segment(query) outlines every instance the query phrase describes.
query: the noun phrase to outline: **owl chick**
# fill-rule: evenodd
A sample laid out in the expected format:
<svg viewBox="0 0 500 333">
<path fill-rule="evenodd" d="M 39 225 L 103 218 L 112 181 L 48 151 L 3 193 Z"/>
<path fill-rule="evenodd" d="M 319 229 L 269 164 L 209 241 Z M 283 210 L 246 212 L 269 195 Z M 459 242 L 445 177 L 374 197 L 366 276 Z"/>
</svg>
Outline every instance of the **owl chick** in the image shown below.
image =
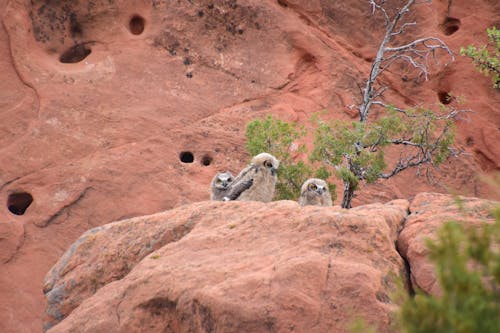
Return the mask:
<svg viewBox="0 0 500 333">
<path fill-rule="evenodd" d="M 241 171 L 235 179 L 229 191 L 223 199 L 225 201 L 230 201 L 234 200 L 241 201 L 254 201 L 269 202 L 273 199 L 277 177 L 277 171 L 279 166 L 279 162 L 273 155 L 266 153 L 261 153 L 252 158 L 251 163 Z"/>
<path fill-rule="evenodd" d="M 332 206 L 332 201 L 330 193 L 327 184 L 324 180 L 315 178 L 311 178 L 304 182 L 301 188 L 301 192 L 299 200 L 299 204 L 302 206 L 310 205 L 325 206 Z"/>
<path fill-rule="evenodd" d="M 224 197 L 230 188 L 230 186 L 233 182 L 234 178 L 231 172 L 227 171 L 225 172 L 218 172 L 213 178 L 210 187 L 210 199 L 213 201 L 222 201 Z"/>
</svg>

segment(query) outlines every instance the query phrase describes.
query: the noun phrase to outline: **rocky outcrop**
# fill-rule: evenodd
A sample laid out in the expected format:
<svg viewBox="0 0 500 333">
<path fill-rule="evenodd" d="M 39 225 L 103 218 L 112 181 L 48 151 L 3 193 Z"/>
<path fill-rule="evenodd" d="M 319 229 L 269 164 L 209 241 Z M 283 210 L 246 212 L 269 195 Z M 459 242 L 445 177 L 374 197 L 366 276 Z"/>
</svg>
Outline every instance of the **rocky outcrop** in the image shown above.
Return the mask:
<svg viewBox="0 0 500 333">
<path fill-rule="evenodd" d="M 192 220 L 192 216 L 200 216 L 206 213 L 205 207 L 197 207 L 193 206 L 190 210 L 179 209 L 174 212 L 169 211 L 144 217 L 139 217 L 117 222 L 94 228 L 84 233 L 66 252 L 52 269 L 48 273 L 44 282 L 44 292 L 48 301 L 48 325 L 57 322 L 69 314 L 83 300 L 94 294 L 101 287 L 112 281 L 123 278 L 135 265 L 147 255 L 169 243 L 177 241 L 191 231 L 195 224 Z"/>
<path fill-rule="evenodd" d="M 254 202 L 203 202 L 181 207 L 159 214 L 117 222 L 88 231 L 64 255 L 46 277 L 46 289 L 49 314 L 53 323 L 70 315 L 48 332 L 141 332 L 145 331 L 184 332 L 343 332 L 358 317 L 387 331 L 391 312 L 395 307 L 388 296 L 394 290 L 393 275 L 404 271 L 403 262 L 394 246 L 398 229 L 407 215 L 408 201 L 398 200 L 384 205 L 375 204 L 349 210 L 332 207 L 301 207 L 294 201 L 280 201 L 267 204 Z"/>
<path fill-rule="evenodd" d="M 347 120 L 356 117 L 353 107 L 359 98 L 358 85 L 367 77 L 381 32 L 381 17 L 371 17 L 368 1 L 269 0 L 126 1 L 122 0 L 62 1 L 0 0 L 0 203 L 0 330 L 21 333 L 34 333 L 43 325 L 43 277 L 70 245 L 86 230 L 117 220 L 154 213 L 208 199 L 208 183 L 217 170 L 238 171 L 248 160 L 244 147 L 244 125 L 249 120 L 269 113 L 308 127 L 311 114 L 326 109 L 328 117 Z M 469 59 L 457 56 L 453 64 L 432 71 L 429 82 L 419 82 L 405 69 L 385 72 L 383 82 L 391 88 L 386 95 L 388 101 L 404 107 L 423 106 L 436 107 L 442 95 L 464 96 L 472 113 L 457 123 L 457 144 L 470 153 L 443 165 L 443 171 L 432 185 L 409 170 L 390 180 L 364 186 L 354 199 L 354 205 L 411 197 L 422 191 L 443 191 L 449 187 L 467 195 L 494 198 L 493 194 L 474 177 L 478 172 L 498 170 L 500 153 L 499 136 L 499 96 L 487 78 L 474 70 Z M 436 1 L 419 6 L 411 13 L 419 25 L 409 30 L 412 36 L 438 36 L 444 40 L 456 54 L 462 45 L 486 43 L 485 29 L 498 21 L 499 2 L 490 0 Z M 30 195 L 33 201 L 10 204 L 12 195 Z M 397 153 L 387 152 L 388 159 L 398 158 Z M 397 2 L 385 1 L 390 6 Z"/>
<path fill-rule="evenodd" d="M 282 201 L 267 204 L 254 202 L 202 202 L 184 206 L 158 214 L 119 221 L 89 230 L 70 247 L 46 276 L 44 290 L 47 300 L 47 318 L 45 328 L 51 332 L 135 332 L 154 331 L 177 332 L 334 332 L 345 332 L 353 321 L 360 318 L 383 331 L 390 331 L 391 312 L 397 308 L 391 301 L 390 294 L 395 291 L 394 279 L 398 276 L 405 279 L 410 272 L 409 288 L 436 295 L 440 294 L 433 265 L 427 257 L 426 239 L 435 239 L 438 228 L 448 221 L 459 221 L 468 227 L 476 227 L 492 222 L 491 209 L 499 203 L 486 200 L 422 192 L 410 203 L 404 200 L 368 205 L 348 210 L 337 207 L 299 207 L 296 202 Z"/>
<path fill-rule="evenodd" d="M 417 195 L 411 203 L 410 208 L 411 213 L 408 217 L 398 239 L 398 249 L 402 256 L 407 259 L 411 270 L 411 280 L 414 287 L 429 294 L 440 295 L 440 287 L 436 279 L 436 274 L 432 263 L 428 258 L 429 251 L 426 244 L 427 239 L 434 240 L 437 238 L 437 231 L 443 224 L 452 221 L 457 221 L 467 227 L 478 227 L 484 224 L 493 222 L 492 210 L 498 202 L 475 198 L 459 197 L 434 193 L 422 193 Z"/>
</svg>

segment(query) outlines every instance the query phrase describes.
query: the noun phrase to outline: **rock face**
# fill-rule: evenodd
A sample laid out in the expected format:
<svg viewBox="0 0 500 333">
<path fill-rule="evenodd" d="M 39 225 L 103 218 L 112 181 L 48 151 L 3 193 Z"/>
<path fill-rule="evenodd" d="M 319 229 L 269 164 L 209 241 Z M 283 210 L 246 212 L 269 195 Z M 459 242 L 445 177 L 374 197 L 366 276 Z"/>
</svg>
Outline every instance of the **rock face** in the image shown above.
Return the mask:
<svg viewBox="0 0 500 333">
<path fill-rule="evenodd" d="M 379 204 L 369 205 L 347 211 L 336 207 L 300 207 L 296 202 L 282 201 L 266 204 L 254 202 L 203 202 L 181 207 L 159 214 L 117 222 L 88 231 L 72 245 L 47 276 L 46 289 L 52 323 L 69 316 L 51 329 L 49 333 L 64 332 L 286 332 L 342 332 L 358 316 L 387 331 L 393 306 L 388 296 L 394 288 L 392 275 L 404 271 L 403 263 L 394 246 L 398 229 L 407 214 L 408 202 L 402 199 L 383 205 Z"/>
<path fill-rule="evenodd" d="M 202 202 L 184 206 L 158 214 L 119 221 L 89 230 L 70 247 L 46 276 L 44 290 L 47 300 L 47 316 L 45 326 L 49 333 L 64 332 L 265 332 L 346 332 L 353 321 L 360 318 L 384 332 L 390 331 L 391 312 L 396 308 L 389 296 L 394 290 L 395 275 L 407 277 L 402 257 L 408 259 L 413 287 L 434 295 L 440 294 L 432 263 L 427 259 L 426 238 L 435 238 L 437 230 L 447 221 L 456 220 L 473 227 L 492 222 L 491 210 L 498 202 L 474 198 L 461 198 L 461 208 L 452 196 L 433 193 L 421 193 L 410 203 L 400 199 L 386 204 L 373 204 L 346 210 L 337 207 L 299 207 L 295 201 L 281 201 L 268 204 L 253 202 Z"/>
<path fill-rule="evenodd" d="M 440 288 L 437 282 L 433 264 L 429 261 L 427 256 L 429 252 L 426 245 L 426 239 L 437 239 L 437 230 L 445 223 L 449 221 L 457 221 L 469 227 L 478 227 L 485 223 L 493 222 L 492 209 L 499 203 L 491 201 L 475 198 L 469 198 L 461 197 L 459 206 L 457 199 L 452 196 L 434 193 L 422 193 L 417 195 L 411 203 L 410 208 L 411 213 L 407 219 L 401 232 L 398 238 L 398 249 L 402 256 L 407 259 L 411 270 L 411 278 L 413 286 L 427 293 L 435 295 L 440 295 Z"/>
<path fill-rule="evenodd" d="M 77 240 L 48 273 L 44 285 L 44 292 L 49 302 L 48 311 L 49 325 L 55 321 L 59 321 L 73 310 L 81 301 L 94 293 L 102 286 L 117 279 L 124 277 L 134 266 L 138 262 L 150 253 L 171 242 L 177 241 L 190 232 L 195 224 L 190 220 L 192 216 L 201 215 L 205 212 L 199 208 L 191 210 L 178 209 L 174 213 L 168 212 L 117 222 L 94 228 L 88 231 Z"/>
<path fill-rule="evenodd" d="M 42 325 L 43 277 L 68 247 L 86 230 L 117 220 L 158 212 L 182 205 L 208 199 L 208 183 L 217 170 L 230 170 L 235 173 L 249 160 L 244 151 L 244 126 L 249 119 L 269 114 L 310 127 L 310 115 L 325 109 L 332 118 L 345 120 L 357 117 L 352 107 L 357 102 L 358 86 L 367 76 L 381 33 L 381 17 L 371 17 L 368 1 L 272 0 L 245 0 L 151 1 L 100 0 L 84 1 L 0 0 L 0 203 L 0 330 L 24 333 L 37 332 Z M 442 191 L 447 187 L 472 196 L 495 197 L 489 190 L 474 178 L 477 173 L 495 171 L 500 167 L 499 109 L 500 97 L 487 78 L 476 72 L 468 59 L 459 56 L 451 66 L 436 68 L 428 82 L 417 82 L 411 72 L 386 72 L 382 80 L 393 89 L 386 95 L 388 101 L 404 107 L 419 105 L 434 107 L 448 93 L 465 97 L 474 113 L 457 124 L 457 143 L 471 154 L 445 164 L 435 186 L 407 171 L 392 180 L 366 186 L 354 200 L 354 205 L 411 197 L 422 191 Z M 480 0 L 444 2 L 438 0 L 414 8 L 411 16 L 419 23 L 410 36 L 439 36 L 456 52 L 464 45 L 486 43 L 485 28 L 498 23 L 500 8 L 498 1 Z M 385 2 L 391 7 L 398 3 L 393 0 Z"/>
</svg>

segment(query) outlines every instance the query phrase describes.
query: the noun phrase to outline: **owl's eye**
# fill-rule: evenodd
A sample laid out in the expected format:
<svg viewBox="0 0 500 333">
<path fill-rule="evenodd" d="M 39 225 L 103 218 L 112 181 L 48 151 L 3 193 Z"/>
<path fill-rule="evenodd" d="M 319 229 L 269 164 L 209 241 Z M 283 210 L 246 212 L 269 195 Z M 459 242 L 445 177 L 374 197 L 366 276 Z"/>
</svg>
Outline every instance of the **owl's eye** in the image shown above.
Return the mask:
<svg viewBox="0 0 500 333">
<path fill-rule="evenodd" d="M 232 182 L 232 178 L 228 178 L 227 180 L 228 182 Z"/>
<path fill-rule="evenodd" d="M 222 182 L 221 179 L 217 179 L 216 183 L 219 184 Z"/>
<path fill-rule="evenodd" d="M 314 183 L 310 183 L 312 184 L 309 184 L 308 189 L 312 191 L 314 191 L 318 188 L 317 187 Z"/>
<path fill-rule="evenodd" d="M 269 168 L 272 168 L 273 166 L 271 161 L 266 160 L 264 163 L 264 167 L 265 166 Z"/>
</svg>

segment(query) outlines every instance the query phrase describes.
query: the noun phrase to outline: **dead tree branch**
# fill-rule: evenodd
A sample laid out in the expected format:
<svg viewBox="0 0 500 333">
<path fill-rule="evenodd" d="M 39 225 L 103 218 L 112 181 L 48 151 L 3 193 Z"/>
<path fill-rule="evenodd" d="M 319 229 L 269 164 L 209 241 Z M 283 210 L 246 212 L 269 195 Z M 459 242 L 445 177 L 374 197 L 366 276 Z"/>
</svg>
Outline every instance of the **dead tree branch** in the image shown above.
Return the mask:
<svg viewBox="0 0 500 333">
<path fill-rule="evenodd" d="M 392 64 L 396 61 L 405 61 L 418 71 L 418 78 L 422 76 L 428 81 L 429 69 L 429 61 L 432 59 L 436 60 L 436 52 L 443 49 L 450 57 L 450 62 L 455 60 L 452 52 L 442 40 L 436 37 L 428 37 L 416 39 L 409 43 L 403 45 L 389 46 L 395 37 L 405 32 L 407 28 L 414 26 L 417 22 L 408 22 L 400 23 L 406 13 L 410 12 L 410 7 L 417 3 L 430 2 L 424 1 L 408 0 L 404 6 L 396 12 L 392 19 L 387 11 L 383 6 L 385 1 L 368 0 L 371 7 L 371 12 L 373 16 L 378 11 L 383 15 L 385 23 L 385 35 L 377 51 L 371 70 L 369 77 L 363 90 L 361 103 L 358 107 L 359 116 L 361 122 L 366 122 L 372 105 L 380 105 L 379 99 L 387 88 L 374 88 L 378 77 Z"/>
</svg>

